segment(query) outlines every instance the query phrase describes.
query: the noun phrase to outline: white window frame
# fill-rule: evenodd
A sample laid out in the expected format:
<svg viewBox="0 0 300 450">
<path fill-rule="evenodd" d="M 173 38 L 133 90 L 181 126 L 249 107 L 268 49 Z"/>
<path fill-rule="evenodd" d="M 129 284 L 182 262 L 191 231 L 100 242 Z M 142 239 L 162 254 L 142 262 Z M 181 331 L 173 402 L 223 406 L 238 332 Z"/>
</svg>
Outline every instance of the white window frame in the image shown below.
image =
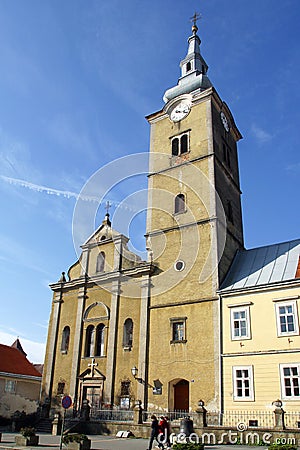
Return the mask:
<svg viewBox="0 0 300 450">
<path fill-rule="evenodd" d="M 295 400 L 299 401 L 300 399 L 300 363 L 290 363 L 286 364 L 280 364 L 280 377 L 281 389 L 282 399 L 285 400 Z M 286 368 L 290 369 L 292 368 L 296 368 L 297 370 L 297 376 L 291 377 L 292 378 L 297 378 L 298 380 L 299 395 L 288 395 L 286 393 L 285 379 L 287 378 L 284 373 L 284 369 L 286 369 Z M 291 388 L 294 394 L 294 390 L 295 386 L 291 382 Z"/>
<path fill-rule="evenodd" d="M 284 336 L 299 335 L 299 323 L 298 319 L 297 302 L 296 300 L 287 300 L 285 301 L 276 302 L 275 305 L 276 317 L 277 329 L 277 333 L 278 337 Z M 294 328 L 296 328 L 292 331 L 282 331 L 281 329 L 280 314 L 280 307 L 287 307 L 289 306 L 293 307 L 292 308 L 292 312 L 294 324 Z"/>
<path fill-rule="evenodd" d="M 12 393 L 12 394 L 16 393 L 16 380 L 7 380 L 9 379 L 5 380 L 5 385 L 4 392 L 8 393 Z"/>
<path fill-rule="evenodd" d="M 186 337 L 186 323 L 187 317 L 180 317 L 176 318 L 170 318 L 171 330 L 171 338 L 170 343 L 185 343 L 187 342 Z M 176 336 L 174 336 L 175 326 L 178 325 L 182 325 L 182 338 L 178 340 L 173 338 Z"/>
<path fill-rule="evenodd" d="M 240 340 L 251 339 L 250 318 L 250 310 L 249 306 L 235 306 L 237 307 L 232 307 L 230 311 L 231 332 L 231 339 L 234 340 Z M 236 312 L 245 312 L 245 319 L 244 319 L 246 323 L 246 335 L 244 336 L 238 335 L 240 336 L 235 336 L 235 332 L 234 323 L 236 319 L 234 319 L 234 313 L 238 313 Z"/>
<path fill-rule="evenodd" d="M 178 139 L 178 154 L 176 155 L 171 154 L 173 158 L 177 158 L 185 155 L 189 153 L 190 153 L 190 135 L 189 130 L 187 130 L 175 136 L 173 136 L 169 139 L 171 139 L 171 152 L 172 154 L 173 145 L 173 141 L 176 139 Z M 187 151 L 182 153 L 182 144 L 181 140 L 184 135 L 188 136 L 187 137 Z"/>
<path fill-rule="evenodd" d="M 236 401 L 254 401 L 254 387 L 253 370 L 253 366 L 249 365 L 251 366 L 234 366 L 232 367 L 233 389 L 233 400 Z M 238 389 L 237 382 L 239 378 L 237 376 L 237 371 L 240 371 L 239 370 L 243 371 L 248 370 L 249 390 L 249 394 L 248 396 L 244 395 L 240 396 L 238 394 Z M 244 386 L 241 387 L 244 391 L 247 388 Z M 243 381 L 243 378 L 240 379 Z M 245 377 L 244 380 L 246 379 Z"/>
</svg>

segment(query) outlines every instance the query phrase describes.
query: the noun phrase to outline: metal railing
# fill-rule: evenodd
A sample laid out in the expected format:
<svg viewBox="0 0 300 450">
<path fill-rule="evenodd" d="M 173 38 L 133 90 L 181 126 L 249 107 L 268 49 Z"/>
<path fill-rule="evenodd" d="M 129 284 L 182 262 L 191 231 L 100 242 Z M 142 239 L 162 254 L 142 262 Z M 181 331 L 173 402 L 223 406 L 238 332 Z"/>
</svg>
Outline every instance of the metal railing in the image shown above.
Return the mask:
<svg viewBox="0 0 300 450">
<path fill-rule="evenodd" d="M 300 413 L 296 412 L 285 412 L 284 417 L 285 427 L 288 428 L 300 428 Z"/>
<path fill-rule="evenodd" d="M 231 410 L 221 413 L 218 411 L 206 411 L 206 418 L 207 426 L 216 427 L 229 427 L 233 430 L 242 431 L 251 428 L 259 428 L 274 429 L 275 425 L 275 416 L 274 411 L 270 410 L 266 411 L 252 411 Z M 91 419 L 102 421 L 123 422 L 134 422 L 134 414 L 133 410 L 117 409 L 100 409 L 92 408 L 90 412 Z M 197 412 L 177 411 L 169 411 L 160 409 L 160 410 L 143 411 L 142 418 L 144 423 L 151 423 L 151 415 L 155 415 L 159 419 L 162 415 L 168 417 L 172 426 L 179 426 L 182 419 L 188 417 L 196 423 L 199 416 Z M 300 412 L 284 412 L 284 424 L 287 429 L 300 429 Z"/>
<path fill-rule="evenodd" d="M 134 418 L 134 412 L 131 410 L 103 409 L 91 409 L 90 417 L 95 420 L 107 421 L 122 422 L 132 422 Z"/>
<path fill-rule="evenodd" d="M 168 417 L 170 422 L 180 422 L 180 420 L 186 417 L 190 417 L 193 421 L 196 416 L 197 416 L 197 412 L 188 412 L 184 410 L 183 411 L 177 410 L 178 411 L 157 410 L 154 410 L 150 411 L 143 411 L 143 421 L 146 422 L 151 422 L 151 415 L 154 415 L 159 419 L 161 416 Z"/>
<path fill-rule="evenodd" d="M 275 419 L 273 411 L 252 411 L 254 412 L 246 411 L 226 411 L 220 415 L 220 425 L 227 426 L 237 429 L 238 431 L 242 431 L 250 427 L 261 428 L 273 428 L 275 424 Z"/>
</svg>

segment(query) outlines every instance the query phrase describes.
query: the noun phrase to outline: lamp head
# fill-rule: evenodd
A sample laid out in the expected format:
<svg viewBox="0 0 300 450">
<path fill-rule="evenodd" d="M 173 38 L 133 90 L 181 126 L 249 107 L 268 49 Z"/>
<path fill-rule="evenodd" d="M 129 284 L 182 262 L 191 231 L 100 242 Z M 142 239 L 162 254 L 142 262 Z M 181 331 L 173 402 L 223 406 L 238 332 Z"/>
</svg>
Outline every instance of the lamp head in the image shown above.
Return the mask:
<svg viewBox="0 0 300 450">
<path fill-rule="evenodd" d="M 137 374 L 138 374 L 138 370 L 136 366 L 134 366 L 133 368 L 132 366 L 131 372 L 134 378 L 136 378 Z"/>
</svg>

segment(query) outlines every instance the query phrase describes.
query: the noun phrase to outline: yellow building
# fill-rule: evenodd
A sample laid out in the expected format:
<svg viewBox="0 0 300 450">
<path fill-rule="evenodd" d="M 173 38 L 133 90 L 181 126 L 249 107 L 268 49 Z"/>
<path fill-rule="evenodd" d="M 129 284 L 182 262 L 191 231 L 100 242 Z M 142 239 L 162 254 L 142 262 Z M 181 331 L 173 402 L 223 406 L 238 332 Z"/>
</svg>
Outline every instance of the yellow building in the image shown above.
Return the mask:
<svg viewBox="0 0 300 450">
<path fill-rule="evenodd" d="M 148 261 L 142 261 L 127 249 L 128 238 L 113 229 L 108 213 L 99 229 L 83 244 L 80 258 L 58 282 L 51 285 L 54 294 L 48 336 L 42 392 L 43 401 L 47 398 L 52 409 L 59 409 L 62 394 L 68 394 L 73 398 L 75 409 L 80 409 L 84 399 L 89 400 L 93 413 L 102 408 L 132 408 L 136 400 L 141 400 L 143 408 L 150 410 L 181 411 L 195 411 L 201 398 L 209 411 L 222 411 L 224 407 L 233 409 L 240 406 L 232 387 L 232 366 L 255 366 L 256 350 L 273 351 L 284 374 L 288 356 L 280 351 L 286 348 L 286 339 L 264 338 L 262 332 L 250 335 L 250 327 L 243 339 L 231 339 L 230 315 L 243 304 L 244 312 L 251 315 L 253 327 L 264 323 L 258 301 L 261 296 L 268 316 L 269 303 L 277 308 L 283 302 L 265 288 L 258 295 L 246 290 L 243 299 L 236 297 L 230 283 L 234 261 L 239 267 L 239 260 L 234 256 L 244 248 L 242 222 L 237 145 L 241 136 L 228 106 L 222 101 L 207 76 L 208 67 L 200 52 L 200 39 L 195 21 L 189 38 L 187 55 L 180 63 L 181 75 L 176 86 L 165 92 L 163 109 L 147 116 L 150 127 L 150 146 L 146 242 Z M 282 396 L 279 388 L 256 401 L 257 409 Z M 283 285 L 279 298 L 295 296 L 295 292 L 285 293 L 297 287 Z M 245 408 L 254 397 L 254 389 L 247 399 L 243 398 Z M 297 336 L 293 335 L 291 346 L 297 347 Z M 231 266 L 226 285 L 222 284 Z M 235 371 L 236 380 L 240 372 Z M 265 381 L 261 380 L 261 391 Z"/>
<path fill-rule="evenodd" d="M 224 282 L 220 293 L 223 322 L 222 339 L 223 410 L 247 410 L 253 412 L 253 420 L 260 420 L 259 415 L 255 418 L 255 412 L 273 410 L 272 403 L 278 399 L 282 401 L 284 410 L 299 412 L 300 404 L 300 347 L 299 324 L 300 278 L 299 266 L 300 240 L 293 241 L 239 252 Z"/>
</svg>

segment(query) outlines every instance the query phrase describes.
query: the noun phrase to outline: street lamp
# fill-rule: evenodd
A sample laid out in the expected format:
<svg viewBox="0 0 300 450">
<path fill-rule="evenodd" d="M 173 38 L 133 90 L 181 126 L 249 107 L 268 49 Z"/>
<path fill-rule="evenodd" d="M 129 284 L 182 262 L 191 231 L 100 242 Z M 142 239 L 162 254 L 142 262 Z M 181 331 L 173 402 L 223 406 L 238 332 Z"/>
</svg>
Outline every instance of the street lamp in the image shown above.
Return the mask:
<svg viewBox="0 0 300 450">
<path fill-rule="evenodd" d="M 133 368 L 132 366 L 131 372 L 134 378 L 136 379 L 138 372 L 138 370 L 136 366 L 134 366 Z"/>
</svg>

